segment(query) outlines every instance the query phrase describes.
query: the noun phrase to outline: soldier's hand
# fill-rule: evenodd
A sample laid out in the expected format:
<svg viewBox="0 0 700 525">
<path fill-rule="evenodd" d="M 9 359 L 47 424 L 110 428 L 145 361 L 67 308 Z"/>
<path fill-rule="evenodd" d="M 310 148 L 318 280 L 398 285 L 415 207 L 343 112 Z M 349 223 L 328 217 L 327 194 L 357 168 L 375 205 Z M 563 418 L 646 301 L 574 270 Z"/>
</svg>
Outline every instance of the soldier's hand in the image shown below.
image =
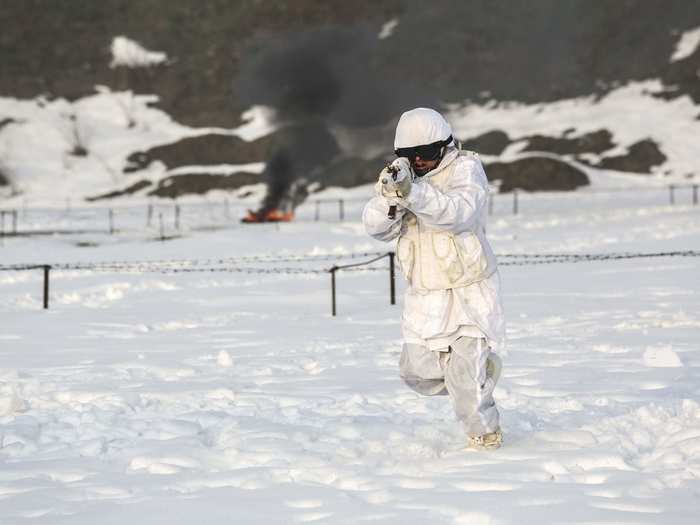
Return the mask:
<svg viewBox="0 0 700 525">
<path fill-rule="evenodd" d="M 379 181 L 381 188 L 381 194 L 387 198 L 405 198 L 410 194 L 411 188 L 411 182 L 412 178 L 410 164 L 406 158 L 398 158 L 380 172 Z"/>
</svg>

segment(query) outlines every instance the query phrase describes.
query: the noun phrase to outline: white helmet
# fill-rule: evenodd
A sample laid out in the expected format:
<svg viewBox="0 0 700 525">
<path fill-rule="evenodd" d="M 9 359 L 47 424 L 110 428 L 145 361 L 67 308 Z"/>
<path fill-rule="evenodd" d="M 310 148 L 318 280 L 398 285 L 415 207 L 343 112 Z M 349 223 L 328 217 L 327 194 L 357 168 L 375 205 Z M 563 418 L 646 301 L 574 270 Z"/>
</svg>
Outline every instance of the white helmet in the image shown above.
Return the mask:
<svg viewBox="0 0 700 525">
<path fill-rule="evenodd" d="M 403 113 L 400 118 L 397 125 L 395 134 L 394 149 L 407 148 L 444 141 L 446 146 L 452 139 L 452 131 L 451 127 L 441 114 L 432 109 L 426 108 L 417 108 Z"/>
</svg>

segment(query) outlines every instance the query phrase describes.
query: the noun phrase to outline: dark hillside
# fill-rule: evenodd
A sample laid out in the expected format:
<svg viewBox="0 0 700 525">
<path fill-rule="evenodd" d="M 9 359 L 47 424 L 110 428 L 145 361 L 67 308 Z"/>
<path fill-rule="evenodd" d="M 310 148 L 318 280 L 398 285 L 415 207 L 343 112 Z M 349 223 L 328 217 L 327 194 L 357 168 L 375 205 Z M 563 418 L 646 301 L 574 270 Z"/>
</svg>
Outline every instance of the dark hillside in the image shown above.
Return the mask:
<svg viewBox="0 0 700 525">
<path fill-rule="evenodd" d="M 246 0 L 20 0 L 0 3 L 0 54 L 2 61 L 0 80 L 0 96 L 32 97 L 42 94 L 74 99 L 93 92 L 93 85 L 103 84 L 115 89 L 130 89 L 140 93 L 157 93 L 161 98 L 161 107 L 181 121 L 190 125 L 235 125 L 241 109 L 231 88 L 232 80 L 244 60 L 245 43 L 252 37 L 287 31 L 300 31 L 324 24 L 347 24 L 372 19 L 377 27 L 398 11 L 398 2 L 375 2 L 364 0 L 350 2 L 268 1 Z M 123 34 L 150 49 L 168 53 L 170 64 L 150 69 L 109 68 L 111 38 Z"/>
<path fill-rule="evenodd" d="M 95 84 L 160 94 L 162 107 L 180 121 L 192 125 L 233 125 L 243 107 L 234 78 L 281 41 L 328 28 L 355 42 L 353 74 L 357 84 L 394 92 L 408 88 L 446 102 L 487 97 L 499 100 L 542 101 L 600 92 L 629 80 L 660 77 L 700 100 L 697 78 L 698 56 L 673 64 L 668 64 L 679 32 L 700 25 L 700 3 L 683 0 L 620 0 L 612 1 L 564 0 L 513 1 L 499 0 L 460 0 L 429 2 L 414 0 L 347 1 L 165 0 L 25 0 L 0 3 L 2 74 L 0 78 L 0 96 L 30 97 L 43 94 L 76 98 L 91 92 Z M 150 69 L 109 69 L 111 38 L 122 34 L 171 57 L 169 64 Z M 376 36 L 383 24 L 394 17 L 400 21 L 391 37 L 367 45 L 368 35 Z"/>
</svg>

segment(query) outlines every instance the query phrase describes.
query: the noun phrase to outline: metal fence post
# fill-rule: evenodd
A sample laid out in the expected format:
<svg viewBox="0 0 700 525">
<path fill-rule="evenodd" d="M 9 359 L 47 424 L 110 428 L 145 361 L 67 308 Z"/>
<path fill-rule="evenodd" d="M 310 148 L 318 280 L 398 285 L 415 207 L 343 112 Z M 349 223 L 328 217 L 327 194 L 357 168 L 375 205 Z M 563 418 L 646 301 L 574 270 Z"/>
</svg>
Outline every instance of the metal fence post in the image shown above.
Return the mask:
<svg viewBox="0 0 700 525">
<path fill-rule="evenodd" d="M 13 218 L 13 234 L 16 235 L 17 235 L 18 218 L 18 214 L 17 210 L 13 210 L 12 212 Z"/>
<path fill-rule="evenodd" d="M 44 281 L 43 292 L 44 290 L 43 299 L 43 308 L 48 310 L 49 306 L 49 274 L 51 267 L 50 265 L 44 265 L 43 268 L 44 277 Z"/>
<path fill-rule="evenodd" d="M 395 292 L 395 252 L 389 252 L 388 255 L 389 259 L 390 281 L 390 305 L 396 305 Z"/>
<path fill-rule="evenodd" d="M 159 217 L 160 235 L 160 240 L 163 241 L 165 240 L 164 226 L 163 221 L 163 217 L 162 213 L 159 213 Z"/>
<path fill-rule="evenodd" d="M 151 227 L 152 222 L 153 210 L 153 206 L 150 202 L 147 207 L 147 216 L 146 227 Z"/>
<path fill-rule="evenodd" d="M 341 198 L 338 202 L 339 202 L 339 220 L 342 222 L 344 219 L 344 202 Z"/>
<path fill-rule="evenodd" d="M 321 220 L 320 219 L 320 202 L 321 201 L 317 200 L 315 202 L 315 216 L 314 220 L 317 221 Z"/>
<path fill-rule="evenodd" d="M 698 203 L 698 186 L 699 185 L 695 184 L 693 186 L 693 205 L 697 205 Z"/>
<path fill-rule="evenodd" d="M 518 192 L 517 188 L 513 188 L 513 214 L 516 215 L 518 214 Z"/>
<path fill-rule="evenodd" d="M 176 203 L 174 209 L 175 218 L 174 219 L 174 226 L 176 230 L 180 230 L 180 208 L 179 204 Z"/>
<path fill-rule="evenodd" d="M 332 316 L 335 317 L 336 315 L 336 273 L 338 267 L 334 266 L 329 270 L 331 274 L 332 296 Z"/>
<path fill-rule="evenodd" d="M 670 186 L 669 184 L 669 191 L 670 205 L 674 205 L 675 204 L 675 200 L 674 191 L 675 187 L 672 183 Z"/>
<path fill-rule="evenodd" d="M 115 230 L 114 227 L 114 216 L 113 209 L 110 208 L 108 211 L 109 227 L 109 231 L 110 235 L 113 235 Z"/>
</svg>

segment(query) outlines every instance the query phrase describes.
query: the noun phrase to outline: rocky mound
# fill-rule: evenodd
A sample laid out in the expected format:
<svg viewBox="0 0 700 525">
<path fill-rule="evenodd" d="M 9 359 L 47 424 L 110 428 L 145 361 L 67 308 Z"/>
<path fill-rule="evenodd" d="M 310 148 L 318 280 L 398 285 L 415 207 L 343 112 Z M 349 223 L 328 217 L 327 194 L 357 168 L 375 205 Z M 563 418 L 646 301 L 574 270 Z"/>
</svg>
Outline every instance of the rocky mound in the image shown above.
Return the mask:
<svg viewBox="0 0 700 525">
<path fill-rule="evenodd" d="M 495 162 L 486 164 L 485 169 L 490 182 L 500 181 L 499 192 L 508 192 L 518 189 L 529 191 L 547 190 L 552 191 L 564 191 L 573 190 L 579 187 L 588 185 L 590 182 L 585 173 L 573 166 L 563 161 L 547 157 L 538 157 L 534 156 L 519 159 L 513 162 L 506 163 L 502 162 Z"/>
<path fill-rule="evenodd" d="M 562 137 L 552 137 L 541 135 L 537 135 L 525 138 L 526 145 L 521 151 L 542 151 L 554 153 L 560 155 L 573 155 L 577 156 L 588 153 L 600 154 L 617 146 L 613 143 L 611 134 L 608 130 L 602 129 L 595 132 L 588 133 L 578 137 L 572 138 L 567 137 L 567 133 Z"/>
<path fill-rule="evenodd" d="M 162 179 L 154 190 L 148 192 L 148 195 L 153 196 L 169 198 L 175 198 L 183 195 L 194 194 L 205 194 L 209 191 L 218 189 L 221 190 L 233 190 L 245 185 L 255 184 L 261 182 L 261 178 L 260 174 L 241 172 L 234 173 L 236 174 L 226 175 L 201 173 L 176 175 Z"/>
<path fill-rule="evenodd" d="M 370 160 L 342 154 L 331 135 L 323 127 L 311 126 L 300 131 L 293 128 L 286 128 L 256 141 L 246 142 L 234 136 L 213 134 L 187 138 L 172 144 L 161 146 L 131 155 L 125 171 L 137 173 L 152 162 L 160 161 L 170 169 L 191 166 L 199 166 L 197 172 L 172 174 L 160 181 L 155 188 L 148 190 L 147 195 L 173 198 L 188 194 L 201 194 L 214 189 L 230 190 L 261 182 L 275 182 L 280 167 L 293 170 L 293 175 L 289 173 L 282 175 L 289 178 L 282 186 L 297 178 L 303 178 L 307 184 L 315 182 L 318 189 L 328 186 L 352 187 L 373 182 L 387 158 L 379 156 Z M 487 162 L 489 180 L 501 182 L 500 191 L 508 192 L 515 188 L 531 191 L 549 191 L 570 190 L 589 184 L 588 176 L 565 159 L 571 159 L 597 168 L 644 174 L 651 173 L 653 167 L 663 163 L 666 157 L 652 140 L 641 141 L 631 146 L 625 155 L 605 157 L 605 153 L 616 148 L 609 131 L 603 129 L 572 138 L 567 132 L 562 138 L 538 135 L 512 139 L 503 131 L 497 130 L 462 141 L 463 148 L 475 150 L 484 155 L 497 156 L 512 144 L 523 144 L 520 152 L 528 155 L 514 161 Z M 230 165 L 264 162 L 283 150 L 286 160 L 270 166 L 263 175 L 246 172 L 226 174 L 206 172 L 206 165 Z M 97 198 L 111 198 L 145 190 L 151 183 L 141 181 L 125 189 L 108 193 Z M 305 150 L 309 137 L 317 150 Z M 533 152 L 548 152 L 548 156 L 531 156 Z M 591 162 L 588 154 L 594 154 L 599 161 Z"/>
<path fill-rule="evenodd" d="M 648 139 L 634 143 L 628 149 L 628 153 L 624 155 L 605 157 L 596 165 L 597 168 L 645 174 L 651 173 L 653 168 L 662 164 L 668 159 L 661 151 L 658 145 L 653 141 Z"/>
<path fill-rule="evenodd" d="M 144 151 L 135 152 L 128 157 L 124 173 L 136 172 L 145 168 L 155 161 L 160 161 L 170 169 L 182 166 L 221 165 L 222 164 L 245 164 L 257 162 L 263 162 L 270 147 L 270 143 L 273 137 L 264 137 L 258 140 L 250 142 L 245 141 L 235 136 L 218 134 L 208 134 L 193 137 L 189 137 L 173 143 L 160 146 Z"/>
<path fill-rule="evenodd" d="M 102 200 L 106 200 L 125 196 L 132 195 L 150 186 L 151 186 L 151 182 L 142 180 L 135 183 L 121 190 L 116 190 L 86 198 L 86 201 L 90 202 Z"/>
<path fill-rule="evenodd" d="M 481 154 L 485 155 L 498 156 L 513 142 L 505 131 L 495 130 L 472 138 L 460 140 L 463 149 L 479 152 Z"/>
</svg>

